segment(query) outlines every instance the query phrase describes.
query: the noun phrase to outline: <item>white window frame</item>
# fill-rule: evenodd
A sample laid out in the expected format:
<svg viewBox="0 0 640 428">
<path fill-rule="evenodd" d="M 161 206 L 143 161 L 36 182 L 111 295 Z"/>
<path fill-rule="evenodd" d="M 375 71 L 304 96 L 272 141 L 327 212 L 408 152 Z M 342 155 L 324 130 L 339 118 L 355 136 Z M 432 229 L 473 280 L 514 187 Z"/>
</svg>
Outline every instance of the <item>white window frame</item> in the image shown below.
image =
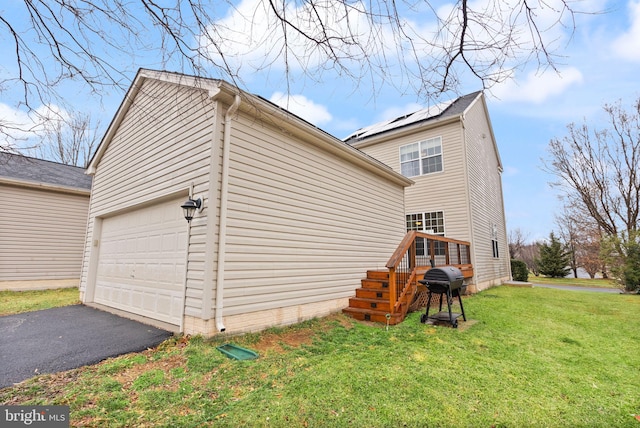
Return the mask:
<svg viewBox="0 0 640 428">
<path fill-rule="evenodd" d="M 438 210 L 436 211 L 422 212 L 406 214 L 405 217 L 406 231 L 414 230 L 421 232 L 441 236 L 445 236 L 446 227 L 444 210 Z M 436 222 L 441 215 L 442 220 L 441 231 L 436 231 L 426 228 L 426 220 L 427 214 L 436 215 Z M 422 246 L 418 241 L 416 251 L 418 256 L 425 256 L 426 252 L 424 246 L 424 238 L 417 238 L 422 242 Z M 444 255 L 444 247 L 440 248 L 439 244 L 436 249 L 436 256 L 440 255 Z"/>
<path fill-rule="evenodd" d="M 399 155 L 400 169 L 401 173 L 407 177 L 413 177 L 444 172 L 444 160 L 442 142 L 442 137 L 439 136 L 401 146 L 399 149 Z M 439 157 L 440 169 L 428 172 L 424 172 L 427 167 L 429 161 Z M 417 162 L 417 175 L 415 169 L 415 162 Z"/>
<path fill-rule="evenodd" d="M 491 228 L 491 232 L 492 252 L 493 258 L 499 258 L 500 256 L 498 240 L 498 234 L 497 225 L 493 224 Z"/>
</svg>

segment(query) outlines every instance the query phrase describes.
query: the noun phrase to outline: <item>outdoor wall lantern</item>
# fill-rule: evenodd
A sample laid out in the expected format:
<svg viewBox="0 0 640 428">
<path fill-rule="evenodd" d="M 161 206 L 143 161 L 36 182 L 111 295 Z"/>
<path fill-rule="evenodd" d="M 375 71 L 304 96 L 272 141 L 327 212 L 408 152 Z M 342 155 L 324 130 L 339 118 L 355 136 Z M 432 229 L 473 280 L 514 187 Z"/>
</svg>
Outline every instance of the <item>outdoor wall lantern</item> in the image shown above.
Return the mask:
<svg viewBox="0 0 640 428">
<path fill-rule="evenodd" d="M 196 211 L 202 212 L 203 206 L 201 198 L 195 199 L 190 198 L 182 204 L 181 207 L 183 209 L 185 218 L 189 223 L 193 218 Z"/>
</svg>

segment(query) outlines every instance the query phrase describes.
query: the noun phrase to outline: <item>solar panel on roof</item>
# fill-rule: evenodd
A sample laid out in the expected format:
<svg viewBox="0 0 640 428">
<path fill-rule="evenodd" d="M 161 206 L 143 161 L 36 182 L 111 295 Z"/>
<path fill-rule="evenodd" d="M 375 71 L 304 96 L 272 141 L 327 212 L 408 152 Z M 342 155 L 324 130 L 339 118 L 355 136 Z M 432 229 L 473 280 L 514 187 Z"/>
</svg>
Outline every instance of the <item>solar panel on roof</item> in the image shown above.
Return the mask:
<svg viewBox="0 0 640 428">
<path fill-rule="evenodd" d="M 436 104 L 410 114 L 398 117 L 391 120 L 383 121 L 360 129 L 345 138 L 344 141 L 355 138 L 363 138 L 387 131 L 414 123 L 429 119 L 438 116 L 444 112 L 455 100 L 451 100 L 442 103 Z"/>
</svg>

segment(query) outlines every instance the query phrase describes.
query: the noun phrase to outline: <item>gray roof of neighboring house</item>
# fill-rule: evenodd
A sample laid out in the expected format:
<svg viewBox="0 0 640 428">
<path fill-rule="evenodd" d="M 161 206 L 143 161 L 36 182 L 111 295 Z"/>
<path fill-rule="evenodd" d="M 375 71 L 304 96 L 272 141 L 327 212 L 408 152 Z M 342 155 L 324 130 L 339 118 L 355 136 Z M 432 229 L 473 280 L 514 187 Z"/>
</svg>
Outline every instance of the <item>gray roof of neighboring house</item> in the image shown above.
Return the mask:
<svg viewBox="0 0 640 428">
<path fill-rule="evenodd" d="M 89 190 L 91 189 L 92 178 L 84 173 L 86 169 L 78 167 L 67 165 L 50 161 L 23 156 L 22 155 L 0 152 L 0 178 L 2 177 L 18 181 Z"/>
<path fill-rule="evenodd" d="M 359 129 L 344 139 L 346 143 L 351 144 L 382 133 L 418 123 L 425 123 L 439 119 L 461 115 L 481 93 L 481 91 L 476 91 L 453 100 L 445 102 L 425 108 L 416 112 Z"/>
</svg>

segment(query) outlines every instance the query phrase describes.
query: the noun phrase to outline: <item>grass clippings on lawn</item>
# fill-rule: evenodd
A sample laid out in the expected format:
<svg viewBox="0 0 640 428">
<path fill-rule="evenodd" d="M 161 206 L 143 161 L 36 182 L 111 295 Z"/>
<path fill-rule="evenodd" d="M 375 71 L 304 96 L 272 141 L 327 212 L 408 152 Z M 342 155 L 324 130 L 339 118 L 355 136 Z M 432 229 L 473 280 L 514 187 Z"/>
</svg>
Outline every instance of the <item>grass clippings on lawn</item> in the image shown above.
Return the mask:
<svg viewBox="0 0 640 428">
<path fill-rule="evenodd" d="M 366 324 L 338 315 L 255 334 L 206 340 L 199 337 L 174 337 L 155 349 L 111 359 L 96 365 L 54 375 L 42 376 L 0 391 L 0 404 L 70 405 L 72 426 L 121 427 L 131 426 L 316 427 L 426 427 L 524 427 L 639 427 L 634 415 L 640 413 L 640 356 L 637 351 L 640 338 L 640 300 L 639 296 L 584 293 L 538 288 L 528 289 L 499 287 L 465 298 L 465 311 L 471 322 L 468 330 L 420 324 L 420 312 L 413 313 L 401 324 L 387 329 L 382 325 Z M 214 348 L 230 340 L 241 346 L 259 352 L 258 360 L 240 361 L 228 359 Z"/>
</svg>

